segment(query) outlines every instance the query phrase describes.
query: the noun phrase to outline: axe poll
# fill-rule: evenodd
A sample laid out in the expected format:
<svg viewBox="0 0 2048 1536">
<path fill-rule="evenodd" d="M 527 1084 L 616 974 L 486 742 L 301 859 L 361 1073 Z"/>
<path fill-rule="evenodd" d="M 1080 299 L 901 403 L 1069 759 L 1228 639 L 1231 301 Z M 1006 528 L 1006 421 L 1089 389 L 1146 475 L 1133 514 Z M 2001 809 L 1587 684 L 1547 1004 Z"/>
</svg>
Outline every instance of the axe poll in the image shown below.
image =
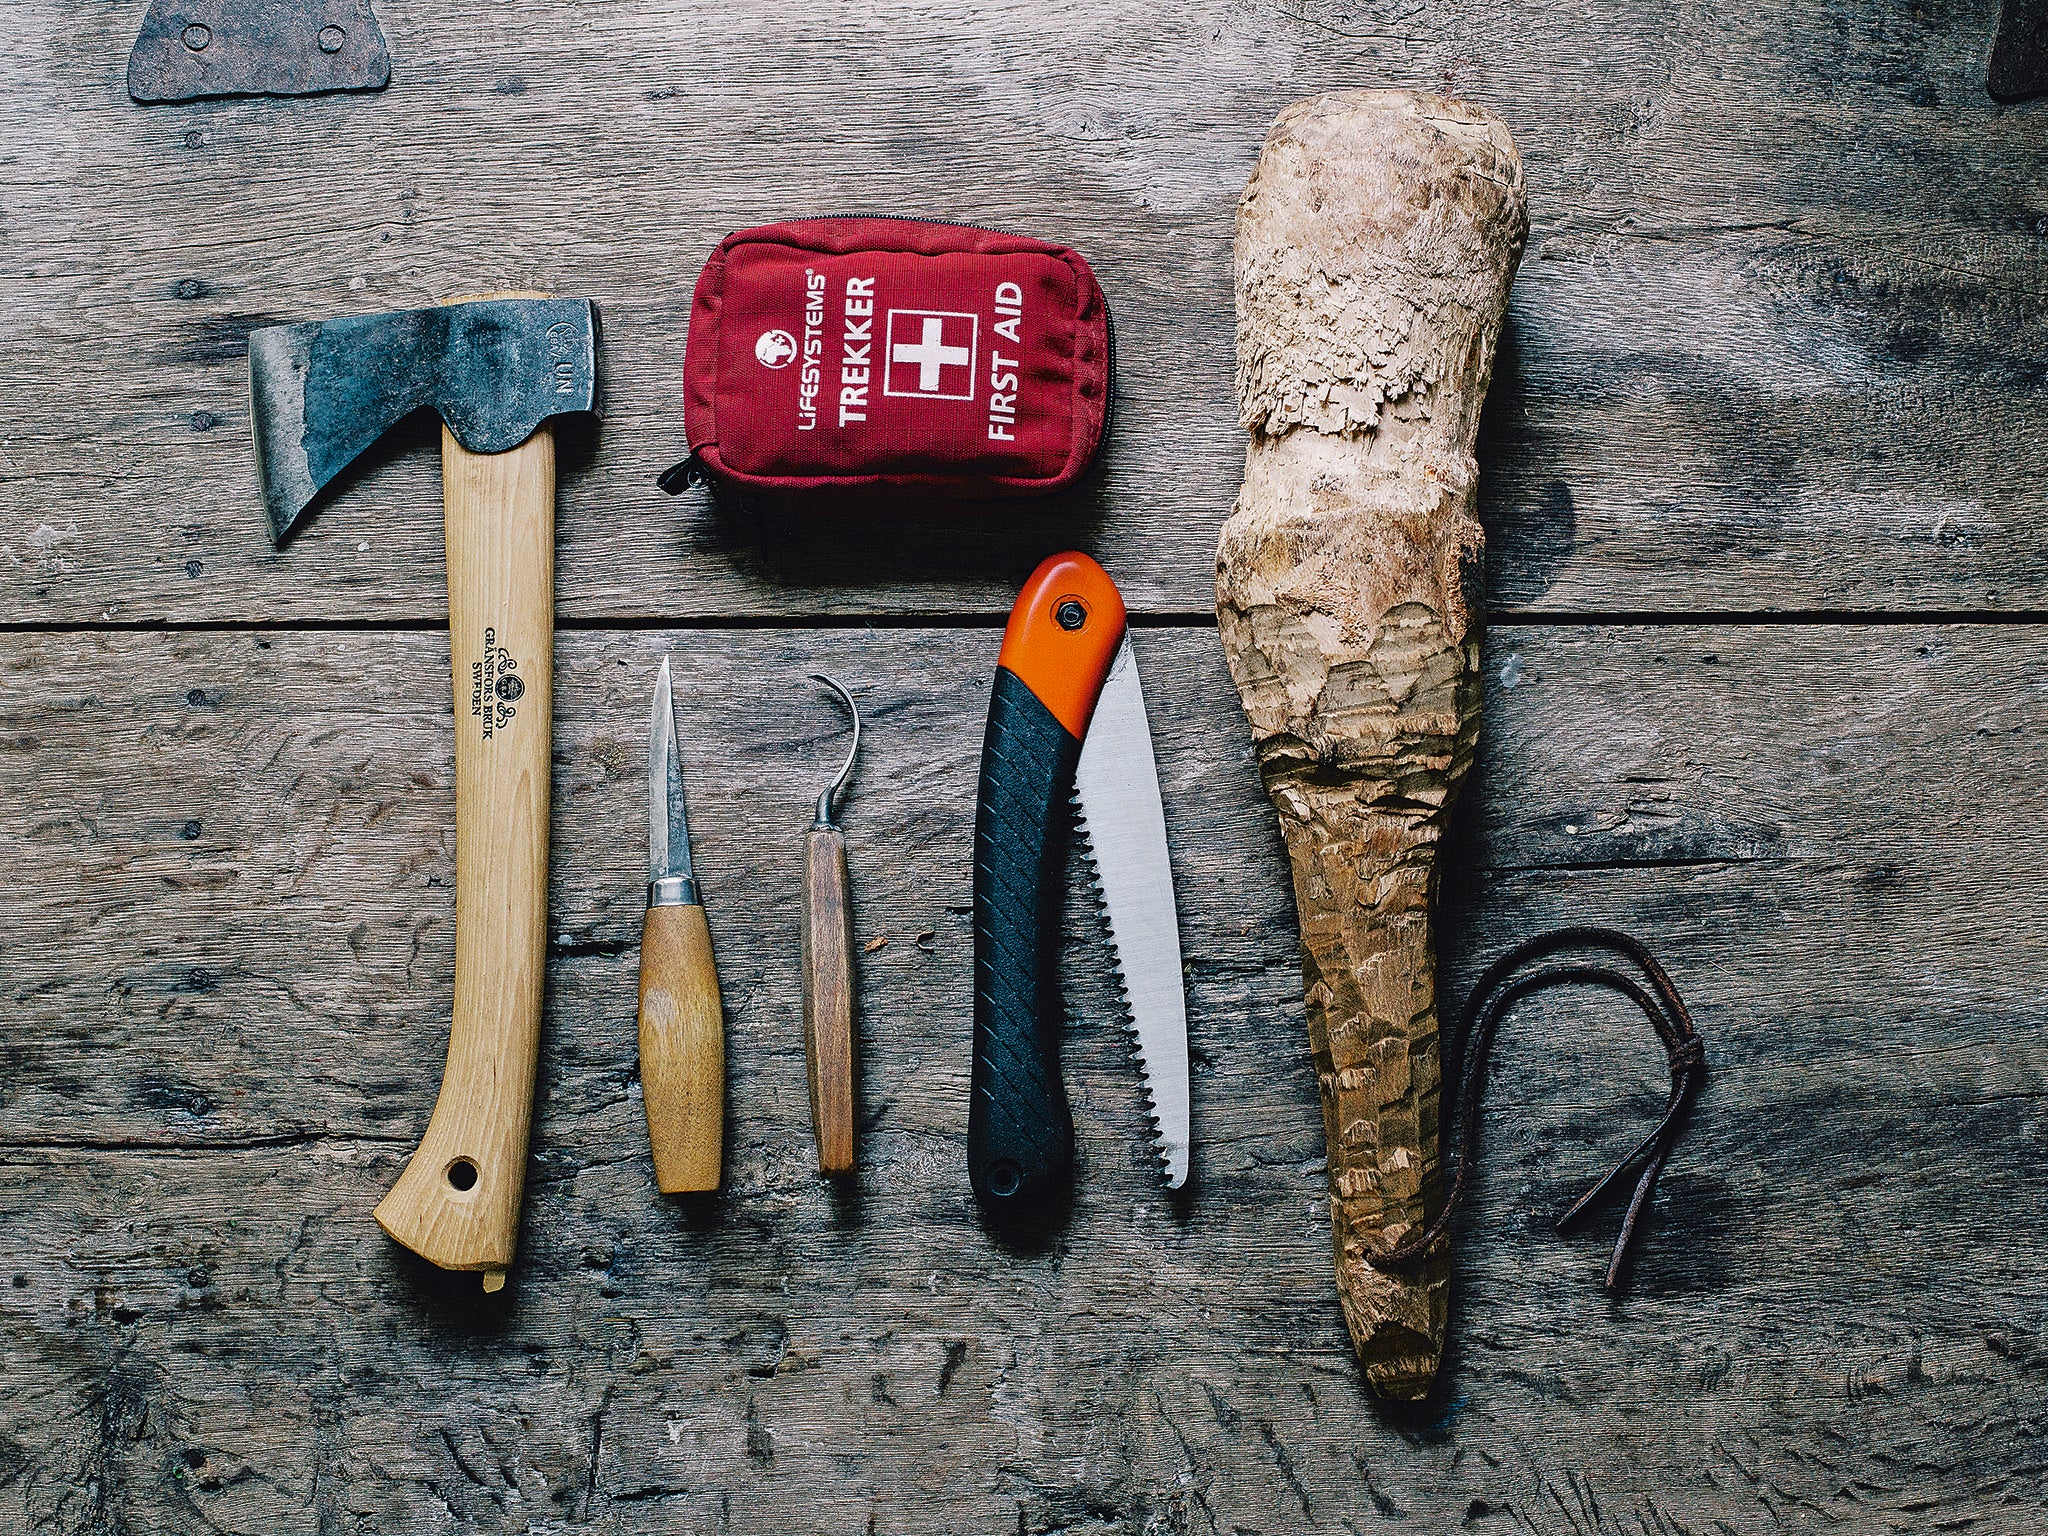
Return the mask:
<svg viewBox="0 0 2048 1536">
<path fill-rule="evenodd" d="M 555 448 L 552 421 L 596 412 L 597 315 L 592 303 L 508 292 L 423 309 L 259 329 L 250 336 L 252 420 L 259 478 L 273 540 L 279 546 L 346 468 L 402 418 L 431 407 L 442 419 L 443 487 L 456 750 L 456 950 L 452 1026 L 442 1086 L 422 1143 L 374 1216 L 392 1238 L 441 1268 L 481 1272 L 486 1291 L 501 1288 L 515 1248 L 526 1161 L 544 984 L 550 792 Z"/>
</svg>

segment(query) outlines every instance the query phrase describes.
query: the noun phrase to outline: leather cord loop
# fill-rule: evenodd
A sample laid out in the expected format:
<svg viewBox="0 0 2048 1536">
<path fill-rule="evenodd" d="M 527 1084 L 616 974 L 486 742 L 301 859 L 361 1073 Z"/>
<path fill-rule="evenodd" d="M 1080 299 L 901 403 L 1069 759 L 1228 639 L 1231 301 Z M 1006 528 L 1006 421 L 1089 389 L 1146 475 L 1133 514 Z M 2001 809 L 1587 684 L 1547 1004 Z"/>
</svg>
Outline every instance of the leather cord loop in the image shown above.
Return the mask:
<svg viewBox="0 0 2048 1536">
<path fill-rule="evenodd" d="M 1639 941 L 1614 929 L 1570 926 L 1529 940 L 1508 951 L 1487 969 L 1468 1000 L 1445 1066 L 1446 1079 L 1457 1077 L 1457 1165 L 1443 1206 L 1422 1232 L 1383 1254 L 1367 1254 L 1367 1263 L 1386 1272 L 1410 1268 L 1434 1252 L 1447 1235 L 1476 1159 L 1481 1105 L 1492 1044 L 1500 1018 L 1520 999 L 1551 987 L 1575 984 L 1603 986 L 1628 998 L 1641 1010 L 1664 1046 L 1672 1075 L 1666 1110 L 1651 1130 L 1556 1222 L 1563 1232 L 1607 1193 L 1638 1160 L 1644 1160 L 1602 1285 L 1615 1291 L 1643 1209 L 1681 1129 L 1684 1111 L 1706 1080 L 1705 1046 L 1673 981 Z M 1533 962 L 1563 949 L 1599 949 L 1622 956 L 1639 968 L 1649 985 L 1604 963 L 1578 960 L 1517 975 Z"/>
</svg>

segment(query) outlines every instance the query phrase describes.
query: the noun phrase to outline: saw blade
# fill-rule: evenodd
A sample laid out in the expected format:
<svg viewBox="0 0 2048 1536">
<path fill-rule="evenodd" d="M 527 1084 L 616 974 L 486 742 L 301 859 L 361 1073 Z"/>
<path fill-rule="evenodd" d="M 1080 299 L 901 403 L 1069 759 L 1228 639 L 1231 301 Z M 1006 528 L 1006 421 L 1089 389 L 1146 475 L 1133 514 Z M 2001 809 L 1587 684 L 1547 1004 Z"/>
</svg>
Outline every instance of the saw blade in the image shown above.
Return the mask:
<svg viewBox="0 0 2048 1536">
<path fill-rule="evenodd" d="M 1183 1187 L 1189 1171 L 1190 1104 L 1184 985 L 1176 906 L 1156 764 L 1138 673 L 1127 633 L 1119 648 L 1090 721 L 1076 772 L 1074 798 L 1078 822 L 1110 933 L 1112 951 L 1151 1107 L 1156 1143 L 1169 1189 Z"/>
</svg>

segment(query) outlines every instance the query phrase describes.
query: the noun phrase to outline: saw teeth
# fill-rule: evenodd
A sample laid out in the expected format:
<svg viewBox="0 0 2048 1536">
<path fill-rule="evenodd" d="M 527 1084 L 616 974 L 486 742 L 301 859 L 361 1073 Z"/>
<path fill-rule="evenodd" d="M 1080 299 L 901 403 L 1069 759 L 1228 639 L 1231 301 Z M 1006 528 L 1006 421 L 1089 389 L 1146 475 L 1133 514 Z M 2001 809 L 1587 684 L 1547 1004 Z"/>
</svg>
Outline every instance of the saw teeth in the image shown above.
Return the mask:
<svg viewBox="0 0 2048 1536">
<path fill-rule="evenodd" d="M 1155 1087 L 1144 1055 L 1138 1027 L 1130 1002 L 1129 988 L 1120 954 L 1109 926 L 1106 897 L 1085 808 L 1077 791 L 1069 795 L 1080 835 L 1079 850 L 1086 863 L 1089 888 L 1108 942 L 1112 970 L 1124 1027 L 1139 1065 L 1146 1117 L 1150 1125 L 1152 1149 L 1160 1166 L 1169 1173 L 1168 1149 L 1162 1128 Z"/>
</svg>

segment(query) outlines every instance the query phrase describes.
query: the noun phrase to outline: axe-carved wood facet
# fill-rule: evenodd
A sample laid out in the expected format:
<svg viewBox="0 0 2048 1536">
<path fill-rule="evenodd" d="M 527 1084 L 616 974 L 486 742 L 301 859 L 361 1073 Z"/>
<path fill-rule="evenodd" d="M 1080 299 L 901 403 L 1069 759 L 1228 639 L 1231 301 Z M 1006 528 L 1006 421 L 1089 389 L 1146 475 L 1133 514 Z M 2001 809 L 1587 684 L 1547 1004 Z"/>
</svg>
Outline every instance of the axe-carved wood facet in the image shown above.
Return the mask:
<svg viewBox="0 0 2048 1536">
<path fill-rule="evenodd" d="M 1432 931 L 1437 851 L 1447 814 L 1472 761 L 1478 730 L 1481 530 L 1473 515 L 1476 433 L 1510 286 L 1528 229 L 1520 158 L 1505 125 L 1480 108 L 1406 91 L 1357 91 L 1312 98 L 1279 115 L 1239 207 L 1236 251 L 1238 412 L 1251 438 L 1243 487 L 1218 544 L 1219 627 L 1290 855 L 1303 943 L 1306 1013 L 1324 1112 L 1340 1300 L 1369 1383 L 1383 1395 L 1408 1400 L 1426 1395 L 1442 1355 L 1449 1265 L 1441 1251 L 1400 1275 L 1367 1264 L 1421 1227 L 1437 1193 L 1440 1065 Z"/>
</svg>

